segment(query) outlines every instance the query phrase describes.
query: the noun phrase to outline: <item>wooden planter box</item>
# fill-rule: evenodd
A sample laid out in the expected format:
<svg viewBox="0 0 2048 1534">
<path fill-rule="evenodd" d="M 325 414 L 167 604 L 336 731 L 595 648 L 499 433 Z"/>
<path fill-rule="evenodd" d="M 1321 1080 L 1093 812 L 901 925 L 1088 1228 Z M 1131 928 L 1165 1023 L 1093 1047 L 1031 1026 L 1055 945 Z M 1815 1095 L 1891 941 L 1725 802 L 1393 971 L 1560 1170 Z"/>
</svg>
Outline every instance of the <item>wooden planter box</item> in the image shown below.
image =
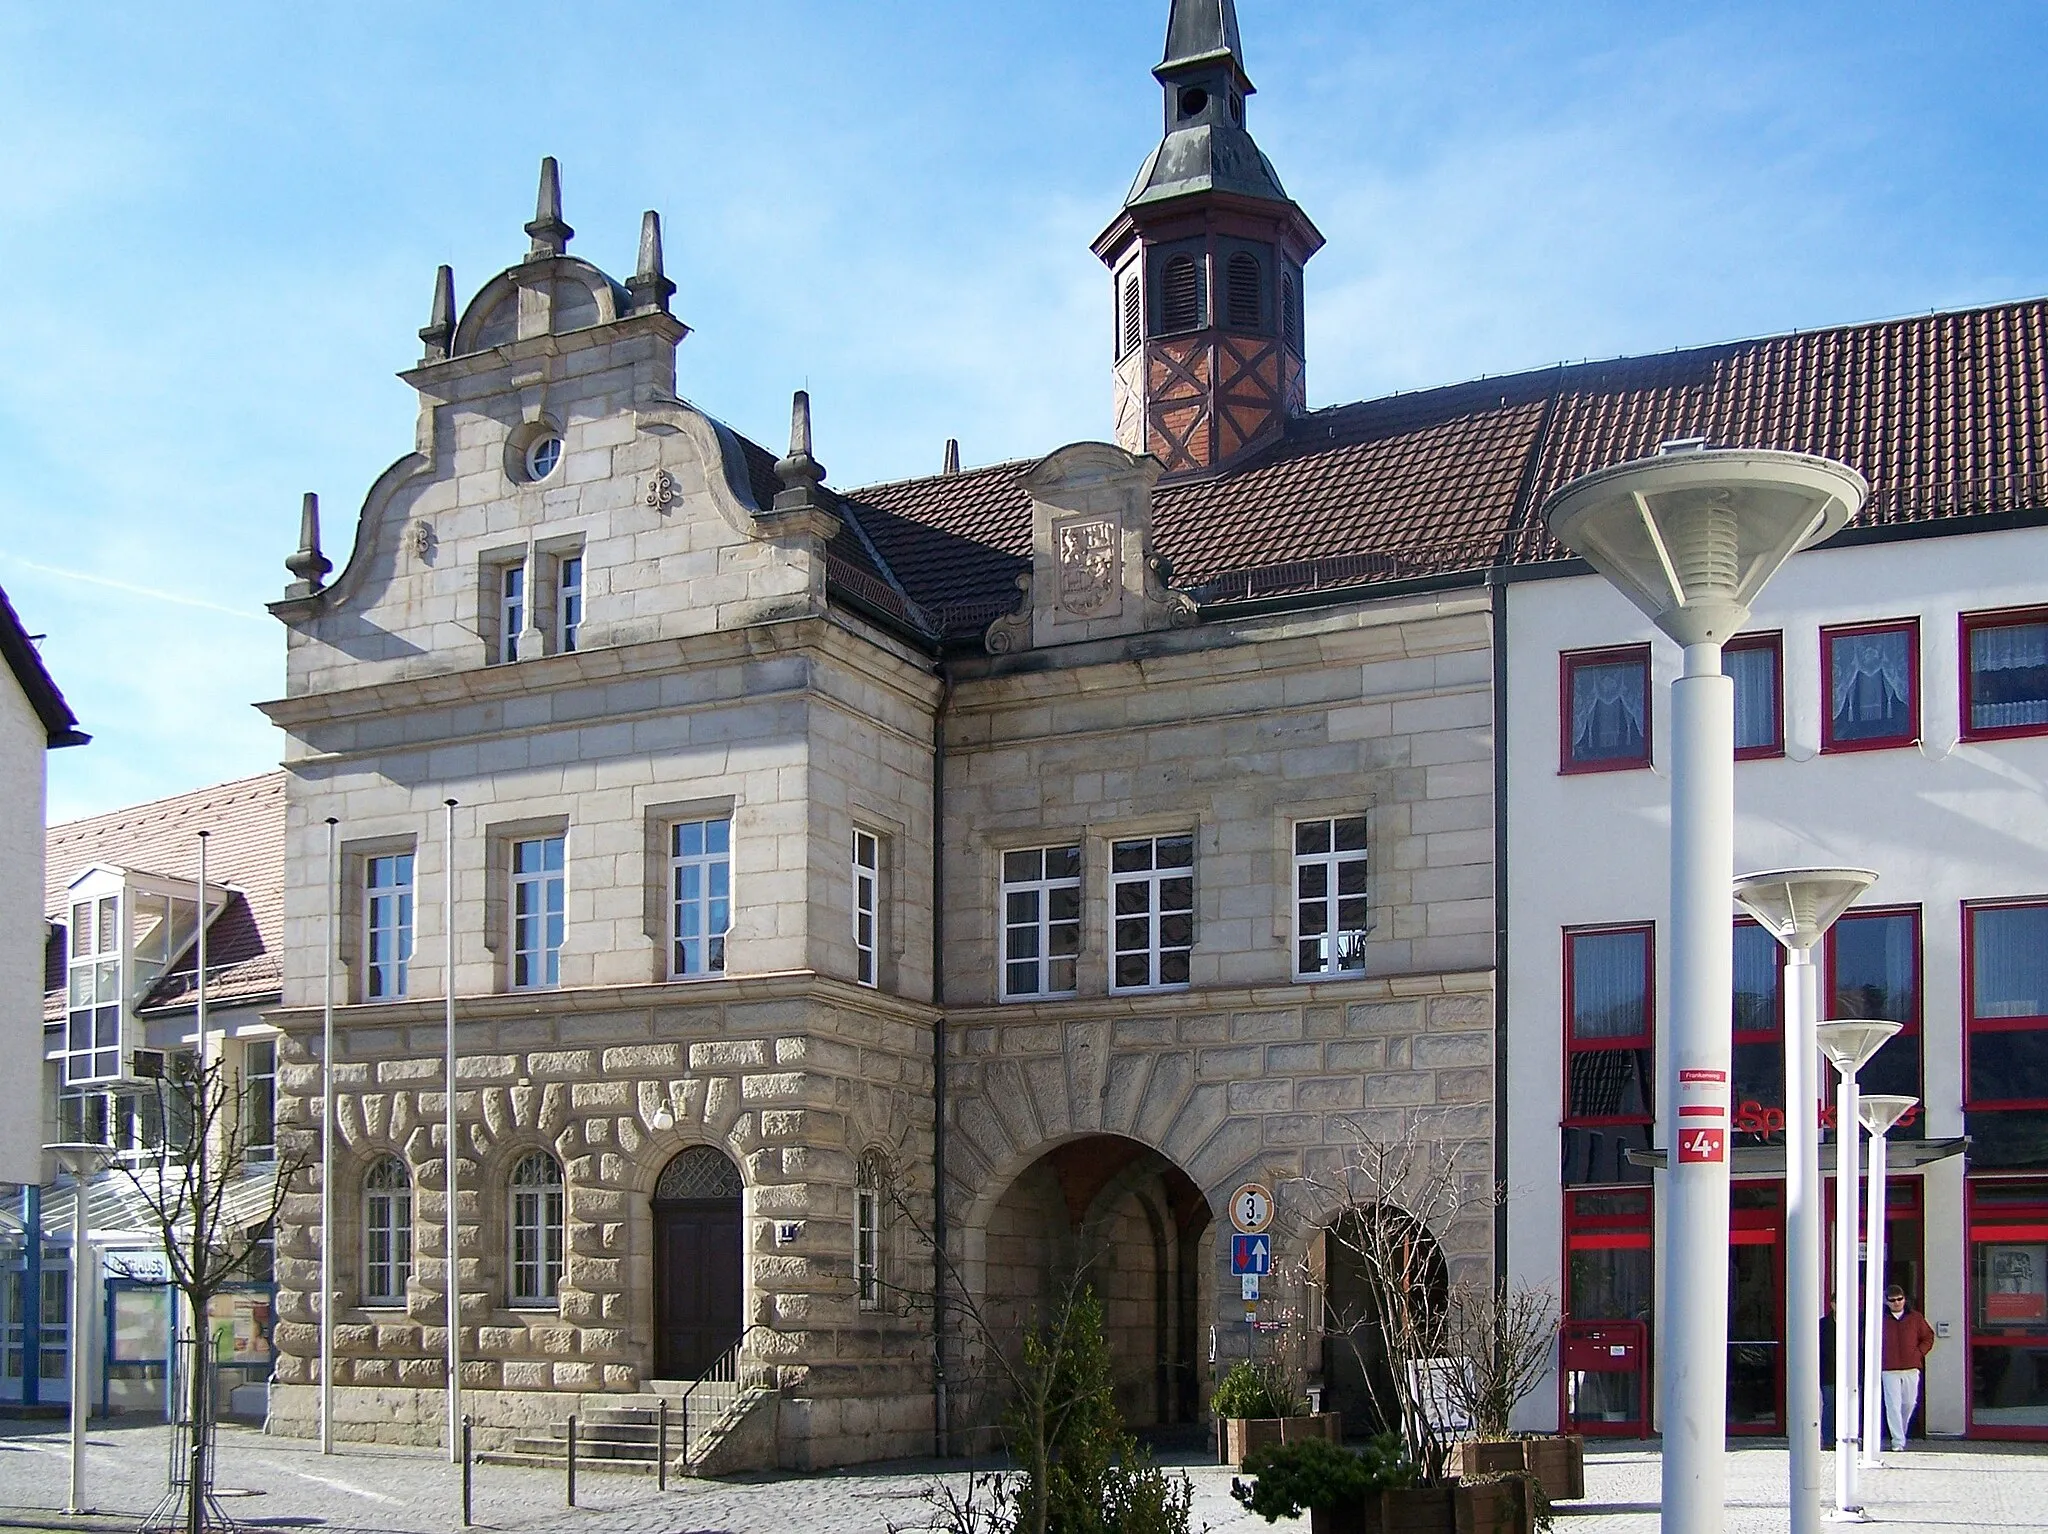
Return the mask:
<svg viewBox="0 0 2048 1534">
<path fill-rule="evenodd" d="M 1341 1412 L 1266 1419 L 1218 1419 L 1219 1461 L 1242 1469 L 1246 1458 L 1254 1448 L 1318 1438 L 1336 1445 L 1342 1442 Z"/>
<path fill-rule="evenodd" d="M 1453 1468 L 1460 1477 L 1468 1480 L 1492 1473 L 1525 1470 L 1537 1478 L 1550 1502 L 1576 1500 L 1585 1497 L 1583 1439 L 1576 1435 L 1547 1435 L 1503 1440 L 1469 1441 L 1458 1444 Z"/>
<path fill-rule="evenodd" d="M 1534 1499 L 1520 1480 L 1473 1486 L 1454 1484 L 1444 1486 L 1385 1491 L 1347 1508 L 1311 1508 L 1311 1534 L 1534 1534 Z"/>
</svg>

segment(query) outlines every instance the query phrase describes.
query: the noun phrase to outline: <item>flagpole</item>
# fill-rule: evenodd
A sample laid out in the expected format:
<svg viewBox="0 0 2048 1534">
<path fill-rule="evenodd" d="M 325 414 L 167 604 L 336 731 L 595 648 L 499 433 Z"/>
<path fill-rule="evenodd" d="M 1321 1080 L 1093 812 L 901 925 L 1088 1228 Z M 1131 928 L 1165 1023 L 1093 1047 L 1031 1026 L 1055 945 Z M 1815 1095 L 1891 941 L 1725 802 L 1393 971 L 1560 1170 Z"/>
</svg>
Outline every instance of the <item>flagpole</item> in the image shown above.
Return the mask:
<svg viewBox="0 0 2048 1534">
<path fill-rule="evenodd" d="M 448 1443 L 451 1462 L 460 1462 L 461 1382 L 458 1184 L 458 1155 L 456 1113 L 455 908 L 454 833 L 457 799 L 445 800 L 444 893 L 445 1092 L 444 1115 L 445 1256 L 448 1422 Z"/>
<path fill-rule="evenodd" d="M 323 1454 L 333 1453 L 333 1335 L 332 1312 L 334 1302 L 333 1217 L 335 1106 L 334 1049 L 334 978 L 339 887 L 336 860 L 336 817 L 326 818 L 325 946 L 323 975 L 321 1072 L 322 1076 L 319 1355 L 320 1448 Z"/>
</svg>

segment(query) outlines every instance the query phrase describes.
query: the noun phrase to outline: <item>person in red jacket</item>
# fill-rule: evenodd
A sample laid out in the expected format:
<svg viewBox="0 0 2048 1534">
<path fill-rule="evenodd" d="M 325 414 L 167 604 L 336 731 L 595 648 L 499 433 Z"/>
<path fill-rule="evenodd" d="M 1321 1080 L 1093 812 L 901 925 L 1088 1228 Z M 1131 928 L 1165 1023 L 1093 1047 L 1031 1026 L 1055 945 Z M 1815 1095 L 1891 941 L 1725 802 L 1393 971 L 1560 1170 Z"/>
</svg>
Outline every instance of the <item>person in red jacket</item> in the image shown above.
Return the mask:
<svg viewBox="0 0 2048 1534">
<path fill-rule="evenodd" d="M 1924 1316 L 1909 1306 L 1902 1286 L 1894 1284 L 1887 1288 L 1886 1313 L 1882 1322 L 1881 1363 L 1885 1434 L 1893 1450 L 1905 1450 L 1908 1428 L 1919 1402 L 1923 1362 L 1935 1345 L 1936 1335 Z"/>
</svg>

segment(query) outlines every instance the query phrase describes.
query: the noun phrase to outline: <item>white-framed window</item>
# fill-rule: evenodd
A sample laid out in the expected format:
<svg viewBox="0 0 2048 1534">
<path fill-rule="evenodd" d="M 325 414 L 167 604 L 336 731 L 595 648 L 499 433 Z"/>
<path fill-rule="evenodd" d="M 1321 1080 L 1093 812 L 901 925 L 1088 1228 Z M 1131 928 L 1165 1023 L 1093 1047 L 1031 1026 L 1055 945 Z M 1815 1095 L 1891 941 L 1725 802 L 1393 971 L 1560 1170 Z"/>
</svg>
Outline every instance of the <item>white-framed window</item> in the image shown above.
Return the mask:
<svg viewBox="0 0 2048 1534">
<path fill-rule="evenodd" d="M 565 883 L 565 838 L 559 834 L 516 840 L 511 845 L 511 882 L 512 986 L 516 989 L 543 989 L 558 986 L 560 977 L 560 954 L 564 939 Z"/>
<path fill-rule="evenodd" d="M 1294 826 L 1294 887 L 1295 977 L 1318 978 L 1364 973 L 1366 936 L 1369 929 L 1367 890 L 1367 818 L 1360 815 L 1299 821 Z"/>
<path fill-rule="evenodd" d="M 670 826 L 670 979 L 680 979 L 722 974 L 726 967 L 726 940 L 731 914 L 730 819 L 720 817 L 679 822 Z"/>
<path fill-rule="evenodd" d="M 522 562 L 503 566 L 499 572 L 498 589 L 498 659 L 502 664 L 519 660 L 519 636 L 525 627 L 528 597 L 525 566 Z"/>
<path fill-rule="evenodd" d="M 1190 833 L 1115 841 L 1111 850 L 1111 905 L 1112 991 L 1181 988 L 1189 985 L 1194 913 L 1194 839 Z"/>
<path fill-rule="evenodd" d="M 524 465 L 528 479 L 535 482 L 546 479 L 559 463 L 563 452 L 563 442 L 561 437 L 550 433 L 539 436 L 528 446 L 524 458 Z"/>
<path fill-rule="evenodd" d="M 538 1151 L 525 1155 L 514 1167 L 508 1186 L 509 1265 L 511 1274 L 510 1301 L 513 1306 L 547 1307 L 557 1303 L 563 1267 L 564 1227 L 564 1186 L 560 1164 L 548 1152 Z"/>
<path fill-rule="evenodd" d="M 255 1039 L 244 1044 L 241 1087 L 243 1100 L 242 1135 L 245 1158 L 254 1161 L 275 1159 L 277 1044 L 275 1039 Z"/>
<path fill-rule="evenodd" d="M 855 828 L 852 839 L 851 872 L 853 900 L 853 934 L 856 953 L 856 979 L 861 985 L 874 986 L 878 984 L 877 954 L 878 936 L 879 838 L 873 833 Z"/>
<path fill-rule="evenodd" d="M 584 559 L 580 553 L 562 556 L 557 562 L 556 615 L 556 644 L 558 653 L 572 653 L 577 650 L 583 615 L 583 583 Z"/>
<path fill-rule="evenodd" d="M 408 852 L 369 856 L 364 861 L 364 1000 L 373 1001 L 402 998 L 408 994 L 408 973 L 414 934 L 414 855 Z"/>
<path fill-rule="evenodd" d="M 882 1207 L 888 1180 L 887 1165 L 880 1152 L 870 1150 L 861 1157 L 856 1169 L 855 1202 L 855 1259 L 857 1302 L 861 1310 L 879 1310 L 882 1304 Z"/>
<path fill-rule="evenodd" d="M 411 1179 L 405 1163 L 396 1155 L 384 1155 L 373 1164 L 364 1180 L 361 1303 L 369 1307 L 403 1306 L 413 1265 L 413 1213 Z"/>
<path fill-rule="evenodd" d="M 1081 916 L 1081 851 L 1078 844 L 1006 851 L 1002 854 L 1003 994 L 1005 1000 L 1076 995 Z"/>
<path fill-rule="evenodd" d="M 68 940 L 68 997 L 63 1080 L 69 1084 L 117 1079 L 121 1075 L 122 951 L 119 895 L 110 894 L 72 904 Z"/>
</svg>

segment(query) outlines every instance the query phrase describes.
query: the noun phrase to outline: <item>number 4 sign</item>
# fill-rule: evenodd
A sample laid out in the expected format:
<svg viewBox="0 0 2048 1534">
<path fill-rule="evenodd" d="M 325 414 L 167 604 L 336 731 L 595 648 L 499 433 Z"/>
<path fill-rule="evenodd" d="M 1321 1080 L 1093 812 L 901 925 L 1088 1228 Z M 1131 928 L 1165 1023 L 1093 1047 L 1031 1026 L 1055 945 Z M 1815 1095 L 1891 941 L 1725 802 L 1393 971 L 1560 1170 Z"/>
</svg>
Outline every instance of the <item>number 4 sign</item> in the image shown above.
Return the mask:
<svg viewBox="0 0 2048 1534">
<path fill-rule="evenodd" d="M 1684 1163 L 1721 1163 L 1725 1158 L 1725 1132 L 1720 1129 L 1684 1129 L 1679 1136 L 1679 1162 Z"/>
</svg>

